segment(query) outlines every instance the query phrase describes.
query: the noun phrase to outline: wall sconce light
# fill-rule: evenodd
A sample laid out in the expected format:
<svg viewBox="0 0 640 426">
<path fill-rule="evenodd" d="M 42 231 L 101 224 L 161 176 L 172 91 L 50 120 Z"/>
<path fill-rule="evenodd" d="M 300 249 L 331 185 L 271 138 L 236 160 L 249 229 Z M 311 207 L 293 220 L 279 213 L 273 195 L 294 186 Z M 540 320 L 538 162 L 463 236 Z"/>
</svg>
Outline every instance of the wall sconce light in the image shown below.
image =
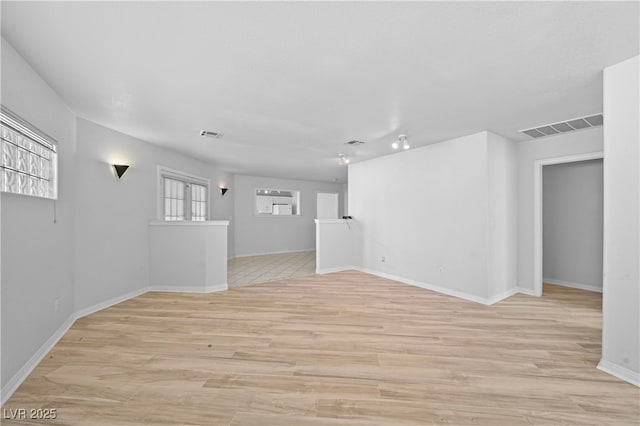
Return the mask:
<svg viewBox="0 0 640 426">
<path fill-rule="evenodd" d="M 228 190 L 229 189 L 225 187 L 221 187 L 223 188 L 220 188 L 220 192 L 222 197 L 225 195 Z"/>
<path fill-rule="evenodd" d="M 111 165 L 113 166 L 116 176 L 119 180 L 123 176 L 129 167 L 129 165 L 126 165 L 115 164 Z"/>
</svg>

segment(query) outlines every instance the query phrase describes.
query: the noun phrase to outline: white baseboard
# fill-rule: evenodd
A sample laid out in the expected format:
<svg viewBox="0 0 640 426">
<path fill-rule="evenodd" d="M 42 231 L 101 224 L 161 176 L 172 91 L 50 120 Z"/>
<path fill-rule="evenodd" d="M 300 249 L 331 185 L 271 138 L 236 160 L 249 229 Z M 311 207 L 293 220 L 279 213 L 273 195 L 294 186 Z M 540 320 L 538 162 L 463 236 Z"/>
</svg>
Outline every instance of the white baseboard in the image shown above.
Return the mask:
<svg viewBox="0 0 640 426">
<path fill-rule="evenodd" d="M 633 385 L 640 388 L 640 373 L 634 371 L 627 368 L 603 359 L 601 359 L 597 367 L 600 370 L 608 374 L 612 375 Z"/>
<path fill-rule="evenodd" d="M 160 292 L 195 293 L 208 293 L 228 290 L 228 286 L 226 282 L 222 284 L 215 285 L 209 286 L 196 286 L 192 287 L 176 286 L 153 286 L 149 287 L 148 291 Z"/>
<path fill-rule="evenodd" d="M 589 291 L 602 293 L 602 287 L 595 286 L 586 284 L 576 283 L 560 280 L 543 278 L 543 282 L 556 285 L 562 286 Z"/>
<path fill-rule="evenodd" d="M 268 255 L 281 254 L 294 253 L 307 252 L 316 251 L 315 246 L 314 248 L 310 248 L 297 250 L 278 251 L 268 252 L 256 253 L 250 254 L 245 254 L 237 255 L 233 258 L 239 258 L 248 257 L 259 256 Z"/>
<path fill-rule="evenodd" d="M 487 303 L 484 304 L 491 305 L 492 305 L 501 301 L 519 292 L 517 288 L 512 288 L 493 296 L 486 299 Z"/>
<path fill-rule="evenodd" d="M 358 268 L 352 265 L 348 265 L 350 266 L 345 266 L 330 268 L 316 268 L 316 274 L 324 274 L 338 272 L 349 270 L 357 270 Z"/>
<path fill-rule="evenodd" d="M 512 291 L 510 290 L 500 295 L 495 296 L 491 298 L 486 298 L 470 294 L 463 292 L 442 287 L 410 279 L 378 271 L 366 268 L 357 267 L 352 269 L 354 269 L 377 276 L 411 285 L 443 294 L 486 305 L 490 305 L 499 301 L 515 293 L 515 289 Z"/>
<path fill-rule="evenodd" d="M 517 287 L 517 292 L 523 294 L 531 296 L 539 296 L 531 289 L 519 287 Z"/>
<path fill-rule="evenodd" d="M 1 405 L 4 405 L 6 402 L 33 370 L 42 360 L 62 337 L 63 337 L 75 321 L 76 317 L 72 314 L 47 340 L 6 384 L 1 391 Z"/>
<path fill-rule="evenodd" d="M 139 289 L 107 300 L 77 311 L 70 316 L 74 322 L 75 320 L 94 313 L 114 305 L 125 301 L 143 294 L 150 290 L 147 286 L 143 288 Z"/>
<path fill-rule="evenodd" d="M 229 284 L 225 282 L 225 283 L 208 286 L 205 287 L 205 292 L 208 293 L 224 291 L 226 291 L 229 289 L 228 285 Z"/>
</svg>

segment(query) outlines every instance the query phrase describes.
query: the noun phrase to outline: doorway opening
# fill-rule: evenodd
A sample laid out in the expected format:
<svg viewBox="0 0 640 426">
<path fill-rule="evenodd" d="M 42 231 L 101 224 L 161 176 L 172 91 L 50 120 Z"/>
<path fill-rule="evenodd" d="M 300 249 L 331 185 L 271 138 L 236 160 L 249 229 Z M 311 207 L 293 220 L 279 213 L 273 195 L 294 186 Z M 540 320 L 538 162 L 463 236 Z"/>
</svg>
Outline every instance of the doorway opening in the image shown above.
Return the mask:
<svg viewBox="0 0 640 426">
<path fill-rule="evenodd" d="M 598 159 L 575 162 L 554 164 L 543 166 L 542 202 L 543 246 L 543 293 L 549 284 L 602 293 L 603 265 L 603 159 Z"/>
<path fill-rule="evenodd" d="M 545 278 L 553 283 L 588 290 L 602 289 L 602 160 L 604 156 L 601 152 L 536 160 L 534 182 L 535 205 L 534 210 L 534 294 L 541 297 Z M 595 188 L 589 187 L 589 183 L 581 180 L 589 176 Z M 585 208 L 594 215 L 587 217 Z M 547 181 L 543 182 L 543 168 Z M 545 230 L 545 216 L 547 221 Z"/>
</svg>

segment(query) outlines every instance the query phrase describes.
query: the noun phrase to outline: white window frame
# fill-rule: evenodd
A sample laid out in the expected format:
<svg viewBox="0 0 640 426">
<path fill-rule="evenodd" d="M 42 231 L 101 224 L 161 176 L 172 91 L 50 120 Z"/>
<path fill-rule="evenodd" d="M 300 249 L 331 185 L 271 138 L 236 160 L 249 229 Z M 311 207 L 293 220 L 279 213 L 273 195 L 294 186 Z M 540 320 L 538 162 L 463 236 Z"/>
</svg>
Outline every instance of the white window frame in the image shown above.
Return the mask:
<svg viewBox="0 0 640 426">
<path fill-rule="evenodd" d="M 212 202 L 211 191 L 211 183 L 210 179 L 184 172 L 164 166 L 158 164 L 157 171 L 157 219 L 161 221 L 165 221 L 164 202 L 164 177 L 185 182 L 186 187 L 190 188 L 190 184 L 194 184 L 201 185 L 206 187 L 207 204 L 206 213 L 206 221 L 210 220 L 211 216 L 211 206 Z M 181 222 L 193 222 L 186 217 L 191 217 L 190 213 L 191 209 L 191 191 L 185 191 L 185 220 Z"/>
<path fill-rule="evenodd" d="M 17 134 L 39 146 L 38 150 L 46 150 L 51 158 L 49 162 L 49 173 L 50 177 L 48 180 L 43 178 L 38 175 L 37 179 L 49 181 L 49 193 L 45 195 L 21 192 L 7 191 L 2 190 L 2 192 L 54 200 L 58 199 L 58 171 L 57 142 L 52 138 L 4 106 L 2 105 L 0 111 L 0 119 L 3 127 L 7 127 L 11 132 Z M 37 151 L 27 150 L 28 154 L 44 158 L 42 153 L 37 153 Z M 7 168 L 7 169 L 26 176 L 36 176 L 29 173 Z M 0 173 L 5 173 L 4 160 L 0 159 Z M 0 156 L 4 155 L 1 149 L 0 150 Z"/>
<path fill-rule="evenodd" d="M 255 187 L 253 191 L 253 215 L 257 217 L 302 217 L 302 211 L 301 207 L 302 201 L 302 191 L 298 189 L 289 189 L 279 188 L 275 189 L 271 187 Z M 292 194 L 297 193 L 297 213 L 289 215 L 276 215 L 269 213 L 258 213 L 258 191 L 265 191 L 276 191 L 291 192 Z"/>
</svg>

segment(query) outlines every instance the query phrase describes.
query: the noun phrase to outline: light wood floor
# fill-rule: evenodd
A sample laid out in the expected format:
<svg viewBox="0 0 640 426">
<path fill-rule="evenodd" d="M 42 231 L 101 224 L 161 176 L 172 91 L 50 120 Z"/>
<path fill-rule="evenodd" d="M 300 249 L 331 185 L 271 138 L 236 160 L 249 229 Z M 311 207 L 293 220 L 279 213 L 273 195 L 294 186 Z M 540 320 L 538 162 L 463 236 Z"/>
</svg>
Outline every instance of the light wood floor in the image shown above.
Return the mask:
<svg viewBox="0 0 640 426">
<path fill-rule="evenodd" d="M 542 299 L 518 294 L 493 306 L 484 306 L 353 271 L 248 286 L 210 295 L 163 293 L 148 293 L 79 320 L 2 408 L 57 408 L 57 420 L 32 424 L 105 425 L 388 425 L 469 424 L 492 425 L 549 424 L 630 425 L 640 423 L 639 389 L 595 369 L 601 349 L 601 294 L 547 285 Z"/>
</svg>

